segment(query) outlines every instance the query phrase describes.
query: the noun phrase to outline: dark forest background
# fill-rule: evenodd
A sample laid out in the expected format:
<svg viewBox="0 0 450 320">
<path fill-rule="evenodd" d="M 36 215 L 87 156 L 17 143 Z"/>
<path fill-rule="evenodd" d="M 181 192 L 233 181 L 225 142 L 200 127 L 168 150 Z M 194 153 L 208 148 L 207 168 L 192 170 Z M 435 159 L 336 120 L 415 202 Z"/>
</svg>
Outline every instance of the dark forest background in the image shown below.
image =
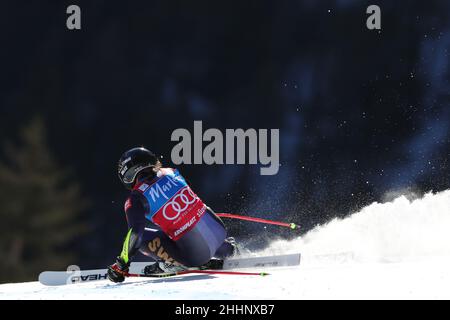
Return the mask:
<svg viewBox="0 0 450 320">
<path fill-rule="evenodd" d="M 217 211 L 238 213 L 296 222 L 302 226 L 300 233 L 293 234 L 277 227 L 227 221 L 231 234 L 249 248 L 262 248 L 274 237 L 292 238 L 336 217 L 343 217 L 374 201 L 386 201 L 401 193 L 416 194 L 447 189 L 449 185 L 450 76 L 449 71 L 450 30 L 450 1 L 413 1 L 300 1 L 40 1 L 4 0 L 0 12 L 0 214 L 1 282 L 33 280 L 45 269 L 65 269 L 69 263 L 96 269 L 112 263 L 120 248 L 127 227 L 122 206 L 127 194 L 116 176 L 116 161 L 127 148 L 143 145 L 160 155 L 164 163 L 170 167 L 171 133 L 177 128 L 193 129 L 193 120 L 202 120 L 204 128 L 280 128 L 281 171 L 275 176 L 260 176 L 258 166 L 240 165 L 185 165 L 179 167 L 205 202 Z M 66 7 L 71 4 L 80 5 L 82 14 L 82 30 L 71 31 L 66 28 Z M 371 3 L 381 6 L 382 31 L 366 29 L 366 9 Z"/>
</svg>

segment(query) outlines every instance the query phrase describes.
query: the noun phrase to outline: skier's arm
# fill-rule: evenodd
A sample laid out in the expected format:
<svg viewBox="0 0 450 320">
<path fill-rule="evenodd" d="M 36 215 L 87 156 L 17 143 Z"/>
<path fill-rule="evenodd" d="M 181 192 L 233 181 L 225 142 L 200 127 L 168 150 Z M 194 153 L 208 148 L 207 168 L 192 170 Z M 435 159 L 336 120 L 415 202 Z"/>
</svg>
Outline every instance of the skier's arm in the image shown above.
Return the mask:
<svg viewBox="0 0 450 320">
<path fill-rule="evenodd" d="M 146 209 L 139 194 L 132 194 L 128 199 L 125 205 L 125 210 L 128 223 L 128 230 L 123 244 L 121 253 L 115 264 L 109 267 L 108 276 L 111 281 L 118 282 L 122 282 L 127 272 L 132 259 L 139 249 L 142 242 L 142 237 L 144 233 L 146 220 L 145 217 Z"/>
<path fill-rule="evenodd" d="M 132 194 L 128 199 L 125 205 L 125 211 L 129 229 L 125 238 L 120 256 L 125 263 L 129 263 L 137 252 L 142 242 L 142 237 L 144 233 L 146 222 L 145 216 L 146 212 L 141 196 L 138 194 Z"/>
</svg>

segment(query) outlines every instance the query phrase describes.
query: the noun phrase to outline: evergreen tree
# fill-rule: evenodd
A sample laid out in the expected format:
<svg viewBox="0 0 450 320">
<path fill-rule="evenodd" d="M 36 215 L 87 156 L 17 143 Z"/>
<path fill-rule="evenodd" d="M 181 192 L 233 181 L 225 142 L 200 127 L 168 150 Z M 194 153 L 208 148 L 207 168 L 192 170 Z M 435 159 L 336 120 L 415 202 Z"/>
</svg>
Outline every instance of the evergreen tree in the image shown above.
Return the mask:
<svg viewBox="0 0 450 320">
<path fill-rule="evenodd" d="M 86 229 L 82 223 L 81 214 L 86 206 L 86 201 L 81 197 L 79 186 L 69 179 L 70 175 L 67 169 L 61 168 L 52 155 L 46 142 L 44 121 L 38 117 L 22 130 L 20 134 L 21 142 L 17 145 L 6 143 L 3 151 L 4 161 L 0 162 L 0 271 L 0 282 L 10 282 L 36 280 L 39 273 L 44 270 L 59 269 L 65 270 L 68 264 L 73 263 L 75 257 L 73 246 L 77 239 Z"/>
</svg>

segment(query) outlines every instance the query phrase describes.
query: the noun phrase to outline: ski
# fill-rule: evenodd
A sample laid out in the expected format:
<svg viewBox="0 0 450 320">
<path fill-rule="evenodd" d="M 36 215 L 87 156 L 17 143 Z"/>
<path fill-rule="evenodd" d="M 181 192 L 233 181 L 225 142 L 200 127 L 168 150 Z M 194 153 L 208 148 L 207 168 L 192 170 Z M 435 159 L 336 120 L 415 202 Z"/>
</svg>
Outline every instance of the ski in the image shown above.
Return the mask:
<svg viewBox="0 0 450 320">
<path fill-rule="evenodd" d="M 299 265 L 301 256 L 298 252 L 298 254 L 293 254 L 272 256 L 256 257 L 242 258 L 228 259 L 224 261 L 223 270 L 228 270 L 244 268 L 260 268 L 275 267 L 292 266 Z"/>
<path fill-rule="evenodd" d="M 39 276 L 39 282 L 44 285 L 51 286 L 55 286 L 89 282 L 103 280 L 107 280 L 107 269 L 79 270 L 72 268 L 67 271 L 44 271 Z M 290 254 L 288 255 L 282 255 L 258 257 L 238 258 L 234 258 L 225 260 L 222 270 L 228 270 L 250 268 L 264 268 L 295 266 L 300 264 L 301 254 Z M 138 274 L 144 274 L 144 268 L 153 262 L 133 262 L 130 266 L 129 273 Z M 173 276 L 175 275 L 164 274 L 155 277 L 159 277 Z M 189 273 L 193 273 L 195 269 L 190 269 Z"/>
</svg>

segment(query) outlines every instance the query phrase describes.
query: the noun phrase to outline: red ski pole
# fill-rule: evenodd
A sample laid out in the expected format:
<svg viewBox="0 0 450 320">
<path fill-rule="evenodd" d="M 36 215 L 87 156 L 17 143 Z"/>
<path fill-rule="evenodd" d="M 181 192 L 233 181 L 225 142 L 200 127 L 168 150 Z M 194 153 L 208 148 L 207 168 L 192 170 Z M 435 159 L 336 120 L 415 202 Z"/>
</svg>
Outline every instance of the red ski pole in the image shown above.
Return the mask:
<svg viewBox="0 0 450 320">
<path fill-rule="evenodd" d="M 288 223 L 280 222 L 252 217 L 250 217 L 239 215 L 227 213 L 217 213 L 219 214 L 215 214 L 220 217 L 237 219 L 255 222 L 268 224 L 277 225 L 290 228 L 291 229 L 299 229 L 300 227 L 294 223 Z"/>
<path fill-rule="evenodd" d="M 125 276 L 130 277 L 144 277 L 161 278 L 174 276 L 188 274 L 212 274 L 233 275 L 243 275 L 260 276 L 264 276 L 269 275 L 269 273 L 261 272 L 255 273 L 257 272 L 241 272 L 229 271 L 207 270 L 184 270 L 182 271 L 159 274 L 151 274 L 147 275 L 143 274 L 128 274 Z"/>
<path fill-rule="evenodd" d="M 184 270 L 177 274 L 189 274 L 193 273 L 206 274 L 213 274 L 232 275 L 257 275 L 262 276 L 269 275 L 268 273 L 262 272 L 244 272 L 228 271 L 208 270 Z"/>
</svg>

